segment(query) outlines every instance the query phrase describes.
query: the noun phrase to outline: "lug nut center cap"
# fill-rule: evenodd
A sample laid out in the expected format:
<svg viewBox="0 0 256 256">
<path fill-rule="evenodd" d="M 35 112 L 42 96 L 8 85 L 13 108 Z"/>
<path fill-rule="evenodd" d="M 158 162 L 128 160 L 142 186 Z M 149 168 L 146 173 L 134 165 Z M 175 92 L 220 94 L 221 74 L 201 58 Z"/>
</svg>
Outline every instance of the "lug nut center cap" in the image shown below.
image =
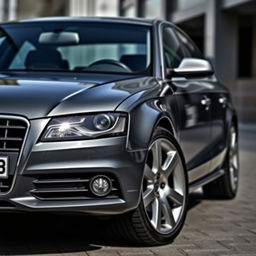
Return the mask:
<svg viewBox="0 0 256 256">
<path fill-rule="evenodd" d="M 165 183 L 163 181 L 160 185 L 160 188 L 163 189 L 165 188 Z"/>
</svg>

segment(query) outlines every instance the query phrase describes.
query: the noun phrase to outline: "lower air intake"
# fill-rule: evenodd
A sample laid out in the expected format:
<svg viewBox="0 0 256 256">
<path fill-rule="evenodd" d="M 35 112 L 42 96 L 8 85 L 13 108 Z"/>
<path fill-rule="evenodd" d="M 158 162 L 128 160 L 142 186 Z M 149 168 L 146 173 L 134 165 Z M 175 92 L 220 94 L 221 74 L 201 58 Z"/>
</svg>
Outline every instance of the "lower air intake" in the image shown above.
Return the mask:
<svg viewBox="0 0 256 256">
<path fill-rule="evenodd" d="M 31 190 L 31 194 L 40 200 L 88 200 L 100 198 L 91 192 L 90 185 L 91 180 L 97 175 L 93 174 L 75 174 L 69 175 L 61 174 L 59 175 L 42 175 L 33 181 L 35 189 Z M 110 175 L 107 175 L 111 181 L 112 185 L 111 190 L 105 198 L 113 199 L 120 198 L 120 191 L 118 183 L 116 179 Z"/>
</svg>

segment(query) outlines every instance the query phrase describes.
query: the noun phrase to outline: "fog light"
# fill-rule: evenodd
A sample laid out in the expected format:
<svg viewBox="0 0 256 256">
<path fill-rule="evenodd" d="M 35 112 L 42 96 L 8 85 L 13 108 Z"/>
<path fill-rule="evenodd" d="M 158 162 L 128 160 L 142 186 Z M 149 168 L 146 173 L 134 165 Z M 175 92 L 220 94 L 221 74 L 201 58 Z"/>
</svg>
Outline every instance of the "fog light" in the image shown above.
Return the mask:
<svg viewBox="0 0 256 256">
<path fill-rule="evenodd" d="M 112 188 L 112 183 L 110 179 L 108 177 L 104 176 L 97 176 L 93 178 L 90 183 L 90 187 L 91 191 L 94 195 L 102 197 L 108 195 L 110 192 Z"/>
</svg>

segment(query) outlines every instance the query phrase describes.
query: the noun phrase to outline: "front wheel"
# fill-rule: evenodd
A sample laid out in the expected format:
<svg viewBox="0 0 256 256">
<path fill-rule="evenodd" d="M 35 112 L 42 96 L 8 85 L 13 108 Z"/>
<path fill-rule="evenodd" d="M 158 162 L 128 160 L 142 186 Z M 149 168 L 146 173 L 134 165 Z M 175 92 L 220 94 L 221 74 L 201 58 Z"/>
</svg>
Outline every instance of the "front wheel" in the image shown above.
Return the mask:
<svg viewBox="0 0 256 256">
<path fill-rule="evenodd" d="M 142 187 L 140 204 L 136 210 L 123 216 L 121 220 L 121 233 L 126 235 L 126 238 L 148 245 L 156 245 L 169 243 L 178 235 L 184 223 L 186 215 L 187 209 L 188 188 L 187 175 L 183 156 L 180 148 L 177 142 L 167 130 L 161 128 L 157 128 L 153 135 L 148 151 L 144 171 L 144 175 Z"/>
</svg>

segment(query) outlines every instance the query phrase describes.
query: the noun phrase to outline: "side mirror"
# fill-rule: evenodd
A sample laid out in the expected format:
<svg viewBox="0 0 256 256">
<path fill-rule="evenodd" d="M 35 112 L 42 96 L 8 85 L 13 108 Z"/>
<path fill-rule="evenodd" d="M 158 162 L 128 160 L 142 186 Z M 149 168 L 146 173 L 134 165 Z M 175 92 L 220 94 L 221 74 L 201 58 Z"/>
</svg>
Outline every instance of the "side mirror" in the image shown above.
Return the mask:
<svg viewBox="0 0 256 256">
<path fill-rule="evenodd" d="M 209 76 L 214 74 L 214 71 L 212 66 L 209 61 L 203 59 L 191 58 L 184 58 L 181 62 L 178 68 L 170 69 L 167 70 L 167 75 L 168 77 L 172 76 L 173 77 L 181 76 L 190 77 L 204 77 Z"/>
</svg>

